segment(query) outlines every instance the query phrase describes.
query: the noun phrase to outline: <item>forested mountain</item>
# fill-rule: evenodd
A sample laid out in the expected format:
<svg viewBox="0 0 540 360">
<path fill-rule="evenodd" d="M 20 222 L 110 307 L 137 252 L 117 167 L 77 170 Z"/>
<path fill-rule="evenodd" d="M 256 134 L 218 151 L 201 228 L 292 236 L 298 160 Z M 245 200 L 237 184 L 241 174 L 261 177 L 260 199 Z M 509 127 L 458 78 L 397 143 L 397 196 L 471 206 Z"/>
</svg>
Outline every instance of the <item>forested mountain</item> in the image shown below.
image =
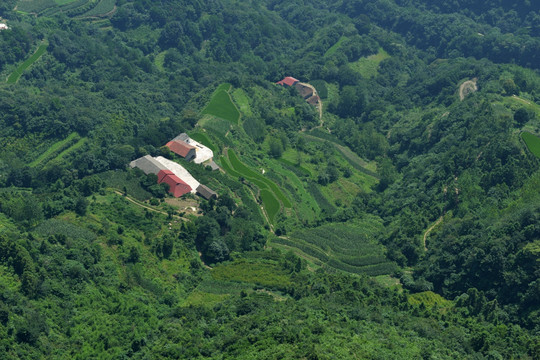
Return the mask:
<svg viewBox="0 0 540 360">
<path fill-rule="evenodd" d="M 0 62 L 0 342 L 0 352 L 8 359 L 46 358 L 333 359 L 468 359 L 540 359 L 540 7 L 535 1 L 311 0 L 211 0 L 11 0 L 0 3 Z M 219 195 L 209 200 L 194 194 L 172 197 L 157 176 L 129 166 L 130 162 L 146 155 L 176 162 Z M 182 132 L 212 150 L 218 169 L 184 160 L 164 145 Z M 275 84 L 289 75 L 300 80 L 298 89 Z"/>
</svg>

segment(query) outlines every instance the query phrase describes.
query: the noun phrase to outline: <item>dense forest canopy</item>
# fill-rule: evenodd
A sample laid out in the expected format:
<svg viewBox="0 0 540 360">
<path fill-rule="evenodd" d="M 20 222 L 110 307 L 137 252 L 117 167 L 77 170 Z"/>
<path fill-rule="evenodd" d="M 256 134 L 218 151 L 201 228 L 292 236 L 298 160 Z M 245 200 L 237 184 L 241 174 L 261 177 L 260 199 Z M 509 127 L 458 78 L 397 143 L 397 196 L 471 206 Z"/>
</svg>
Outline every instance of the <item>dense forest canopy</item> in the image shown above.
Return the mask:
<svg viewBox="0 0 540 360">
<path fill-rule="evenodd" d="M 186 0 L 11 0 L 0 3 L 0 50 L 0 284 L 0 350 L 8 358 L 161 358 L 456 359 L 539 358 L 540 300 L 540 5 L 533 1 L 316 0 L 312 1 Z M 147 155 L 178 163 L 219 196 L 208 200 L 193 193 L 175 199 L 157 176 L 129 166 L 132 161 Z M 213 151 L 213 160 L 220 169 L 185 161 L 164 145 L 183 132 Z M 276 85 L 286 75 L 299 79 L 301 87 Z"/>
</svg>

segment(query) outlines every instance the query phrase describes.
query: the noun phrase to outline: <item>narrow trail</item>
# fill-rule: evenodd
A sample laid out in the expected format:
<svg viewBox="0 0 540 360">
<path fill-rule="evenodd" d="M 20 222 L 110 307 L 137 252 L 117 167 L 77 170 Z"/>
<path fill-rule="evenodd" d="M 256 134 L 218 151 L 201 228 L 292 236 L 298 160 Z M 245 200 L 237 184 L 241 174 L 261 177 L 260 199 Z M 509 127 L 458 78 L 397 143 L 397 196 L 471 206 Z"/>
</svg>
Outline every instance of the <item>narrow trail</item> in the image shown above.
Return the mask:
<svg viewBox="0 0 540 360">
<path fill-rule="evenodd" d="M 115 193 L 125 198 L 125 199 L 138 206 L 149 210 L 155 212 L 165 215 L 169 215 L 168 213 L 160 210 L 155 209 L 146 205 L 142 204 L 136 200 L 128 196 L 123 194 L 121 191 L 115 190 L 114 191 Z M 185 220 L 184 218 L 178 215 L 171 215 L 175 218 L 182 219 L 180 220 Z"/>
<path fill-rule="evenodd" d="M 423 237 L 423 243 L 425 252 L 426 251 L 428 250 L 426 246 L 426 241 L 428 236 L 433 229 L 443 221 L 443 216 L 441 216 L 432 226 L 428 228 Z"/>
</svg>

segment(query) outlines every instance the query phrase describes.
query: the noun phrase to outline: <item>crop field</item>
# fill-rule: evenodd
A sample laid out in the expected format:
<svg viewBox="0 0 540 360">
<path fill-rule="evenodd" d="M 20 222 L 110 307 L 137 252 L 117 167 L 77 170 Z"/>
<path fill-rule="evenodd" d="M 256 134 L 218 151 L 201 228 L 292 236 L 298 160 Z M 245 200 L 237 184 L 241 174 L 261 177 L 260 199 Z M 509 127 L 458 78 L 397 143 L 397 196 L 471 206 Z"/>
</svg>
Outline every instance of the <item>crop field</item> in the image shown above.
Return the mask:
<svg viewBox="0 0 540 360">
<path fill-rule="evenodd" d="M 384 60 L 391 56 L 383 49 L 379 49 L 379 52 L 376 54 L 361 58 L 355 62 L 350 64 L 351 69 L 357 72 L 365 78 L 371 78 L 376 76 L 379 68 L 379 64 Z"/>
<path fill-rule="evenodd" d="M 249 101 L 248 97 L 244 91 L 245 90 L 238 88 L 240 89 L 235 89 L 232 94 L 234 100 L 238 106 L 241 113 L 245 114 L 246 115 L 252 115 L 252 112 L 249 103 Z"/>
<path fill-rule="evenodd" d="M 394 273 L 396 264 L 387 260 L 384 254 L 384 247 L 375 241 L 374 236 L 383 228 L 379 220 L 369 218 L 363 220 L 358 224 L 330 224 L 311 229 L 306 229 L 293 232 L 288 239 L 277 239 L 273 241 L 298 248 L 305 253 L 318 259 L 329 266 L 347 272 L 375 276 Z"/>
<path fill-rule="evenodd" d="M 260 190 L 260 194 L 263 204 L 268 216 L 271 223 L 274 223 L 275 217 L 279 211 L 281 206 L 279 202 L 271 191 L 267 189 L 262 189 Z"/>
<path fill-rule="evenodd" d="M 142 188 L 138 179 L 130 176 L 128 172 L 122 171 L 108 171 L 98 175 L 101 179 L 101 180 L 105 182 L 106 186 L 115 189 L 122 192 L 125 185 L 128 195 L 140 201 L 144 201 L 149 199 L 152 197 L 151 194 Z"/>
<path fill-rule="evenodd" d="M 87 139 L 88 138 L 84 137 L 68 148 L 64 150 L 55 157 L 52 161 L 59 161 L 63 159 L 63 158 L 71 153 L 76 150 L 80 148 L 86 143 Z"/>
<path fill-rule="evenodd" d="M 408 302 L 412 305 L 419 305 L 423 303 L 427 308 L 431 308 L 434 306 L 439 306 L 448 307 L 453 305 L 452 301 L 448 300 L 437 294 L 431 291 L 422 292 L 413 294 L 408 297 Z"/>
<path fill-rule="evenodd" d="M 59 141 L 53 144 L 43 153 L 36 159 L 29 164 L 30 167 L 34 167 L 42 163 L 47 159 L 51 158 L 53 154 L 65 148 L 70 144 L 74 143 L 74 142 L 79 140 L 78 134 L 74 132 L 70 134 L 67 138 Z"/>
<path fill-rule="evenodd" d="M 43 44 L 38 47 L 38 48 L 34 54 L 20 65 L 17 68 L 8 78 L 7 81 L 8 84 L 13 84 L 17 82 L 24 71 L 40 58 L 46 51 L 47 47 L 47 44 Z"/>
<path fill-rule="evenodd" d="M 522 132 L 521 135 L 522 138 L 526 144 L 528 148 L 536 157 L 540 158 L 540 138 L 537 136 L 531 133 L 527 132 Z"/>
<path fill-rule="evenodd" d="M 285 290 L 290 285 L 291 281 L 289 275 L 284 272 L 280 267 L 274 264 L 270 263 L 254 261 L 238 260 L 237 261 L 230 263 L 217 266 L 212 270 L 212 277 L 217 280 L 225 280 L 239 282 L 250 283 L 260 285 L 278 290 Z"/>
<path fill-rule="evenodd" d="M 275 195 L 283 204 L 287 208 L 291 208 L 292 204 L 290 202 L 284 195 L 275 183 L 258 173 L 254 171 L 245 165 L 241 162 L 233 151 L 229 149 L 228 155 L 230 162 L 232 166 L 236 171 L 240 173 L 246 178 L 253 182 L 262 189 L 269 188 Z"/>
<path fill-rule="evenodd" d="M 213 132 L 219 134 L 219 137 L 223 139 L 231 127 L 231 123 L 224 119 L 208 114 L 203 116 L 203 118 L 199 121 L 199 125 L 205 129 Z"/>
<path fill-rule="evenodd" d="M 229 84 L 221 84 L 218 88 L 214 93 L 209 103 L 202 112 L 204 114 L 209 114 L 226 120 L 233 124 L 238 124 L 240 118 L 240 114 L 238 110 L 232 101 L 229 92 L 225 89 L 230 89 L 231 85 Z"/>
<path fill-rule="evenodd" d="M 96 6 L 81 16 L 85 17 L 102 16 L 107 14 L 113 11 L 116 5 L 116 0 L 101 0 Z"/>
</svg>

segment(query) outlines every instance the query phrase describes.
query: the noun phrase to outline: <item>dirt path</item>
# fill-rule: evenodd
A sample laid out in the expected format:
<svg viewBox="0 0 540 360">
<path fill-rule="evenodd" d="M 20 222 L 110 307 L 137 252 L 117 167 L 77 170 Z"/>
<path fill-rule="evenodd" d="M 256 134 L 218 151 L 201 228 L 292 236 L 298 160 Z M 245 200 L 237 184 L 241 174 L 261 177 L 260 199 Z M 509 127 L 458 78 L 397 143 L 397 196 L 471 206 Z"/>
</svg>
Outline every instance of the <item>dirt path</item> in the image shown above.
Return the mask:
<svg viewBox="0 0 540 360">
<path fill-rule="evenodd" d="M 474 78 L 474 79 L 467 81 L 466 81 L 460 86 L 459 91 L 460 100 L 463 101 L 466 96 L 478 90 L 477 83 L 478 78 Z"/>
<path fill-rule="evenodd" d="M 433 229 L 443 221 L 443 216 L 442 216 L 429 228 L 428 228 L 423 237 L 423 243 L 425 252 L 426 251 L 428 250 L 426 246 L 426 241 L 428 236 Z"/>
<path fill-rule="evenodd" d="M 143 204 L 136 200 L 128 196 L 117 190 L 114 190 L 115 193 L 125 198 L 125 199 L 138 206 L 149 210 L 155 212 L 166 215 L 170 215 L 166 212 L 159 210 L 153 208 Z M 185 219 L 178 215 L 171 215 L 175 218 L 182 219 L 180 220 L 185 220 Z"/>
<path fill-rule="evenodd" d="M 319 96 L 319 101 L 317 105 L 316 106 L 319 113 L 319 117 L 320 121 L 319 125 L 316 127 L 321 127 L 323 126 L 323 122 L 322 115 L 323 105 L 322 101 Z M 310 88 L 313 92 L 313 96 L 318 96 L 318 93 L 314 86 L 308 83 L 301 83 L 299 84 Z"/>
</svg>

